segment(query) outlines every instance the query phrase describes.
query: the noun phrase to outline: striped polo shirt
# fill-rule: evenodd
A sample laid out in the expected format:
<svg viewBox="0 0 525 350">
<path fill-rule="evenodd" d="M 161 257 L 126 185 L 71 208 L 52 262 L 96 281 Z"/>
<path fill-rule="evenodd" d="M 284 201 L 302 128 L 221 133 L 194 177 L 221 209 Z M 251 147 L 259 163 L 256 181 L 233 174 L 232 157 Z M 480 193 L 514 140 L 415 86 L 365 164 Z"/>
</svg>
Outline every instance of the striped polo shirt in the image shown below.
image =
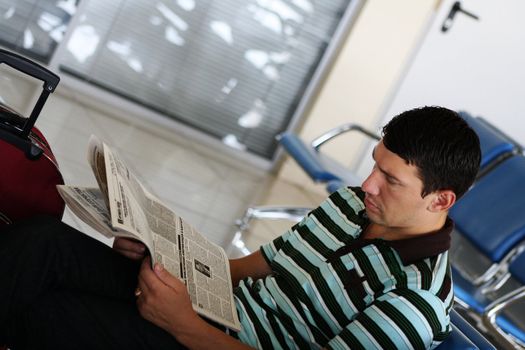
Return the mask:
<svg viewBox="0 0 525 350">
<path fill-rule="evenodd" d="M 260 248 L 273 273 L 263 279 L 254 280 L 250 278 L 243 280 L 235 291 L 236 304 L 242 328 L 236 335 L 243 343 L 262 349 L 316 349 L 320 348 L 337 349 L 422 349 L 433 348 L 440 344 L 451 331 L 448 313 L 453 301 L 448 254 L 453 223 L 449 218 L 441 231 L 399 241 L 388 241 L 380 239 L 367 240 L 359 237 L 369 223 L 363 202 L 364 194 L 360 188 L 341 188 L 279 238 Z"/>
</svg>

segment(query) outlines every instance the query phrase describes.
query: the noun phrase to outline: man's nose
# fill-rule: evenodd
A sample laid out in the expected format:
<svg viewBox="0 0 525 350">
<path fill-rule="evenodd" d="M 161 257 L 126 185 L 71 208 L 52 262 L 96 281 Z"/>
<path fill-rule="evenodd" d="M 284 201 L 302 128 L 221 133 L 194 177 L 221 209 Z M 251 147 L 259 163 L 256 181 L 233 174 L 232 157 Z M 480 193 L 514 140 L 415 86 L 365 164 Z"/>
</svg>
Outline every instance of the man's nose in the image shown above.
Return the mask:
<svg viewBox="0 0 525 350">
<path fill-rule="evenodd" d="M 364 181 L 361 186 L 363 191 L 371 195 L 378 195 L 379 193 L 379 187 L 377 181 L 377 177 L 375 173 L 375 168 L 371 173 Z"/>
</svg>

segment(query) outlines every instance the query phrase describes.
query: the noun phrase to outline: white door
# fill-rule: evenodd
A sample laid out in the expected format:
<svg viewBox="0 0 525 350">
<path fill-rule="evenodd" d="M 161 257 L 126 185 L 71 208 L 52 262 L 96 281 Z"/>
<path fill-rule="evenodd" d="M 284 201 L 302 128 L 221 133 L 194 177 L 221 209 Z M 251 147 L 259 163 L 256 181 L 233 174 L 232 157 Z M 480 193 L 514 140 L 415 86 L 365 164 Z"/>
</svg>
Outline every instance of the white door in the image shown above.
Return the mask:
<svg viewBox="0 0 525 350">
<path fill-rule="evenodd" d="M 457 110 L 465 110 L 476 116 L 481 116 L 488 120 L 520 143 L 525 144 L 525 0 L 444 0 L 440 6 L 427 34 L 385 112 L 381 125 L 383 125 L 394 116 L 407 109 L 425 105 L 440 105 Z M 456 2 L 462 9 L 480 18 L 477 20 L 461 11 L 457 11 L 452 21 L 447 21 L 449 28 L 443 32 L 442 27 Z M 370 161 L 364 158 L 359 170 L 368 168 Z"/>
</svg>

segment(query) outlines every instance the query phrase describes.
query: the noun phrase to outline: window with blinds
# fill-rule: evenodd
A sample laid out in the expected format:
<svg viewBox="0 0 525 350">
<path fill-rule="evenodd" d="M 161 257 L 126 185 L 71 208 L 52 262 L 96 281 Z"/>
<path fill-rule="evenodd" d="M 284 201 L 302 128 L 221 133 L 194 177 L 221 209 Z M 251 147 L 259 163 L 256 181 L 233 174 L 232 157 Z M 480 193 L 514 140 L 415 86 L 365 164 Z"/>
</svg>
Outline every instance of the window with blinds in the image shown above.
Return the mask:
<svg viewBox="0 0 525 350">
<path fill-rule="evenodd" d="M 12 0 L 0 0 L 0 45 L 20 53 L 44 63 L 49 62 L 58 44 L 63 38 L 70 20 L 77 8 L 78 0 L 26 0 L 22 1 Z"/>
<path fill-rule="evenodd" d="M 229 146 L 250 152 L 270 160 L 276 149 L 275 135 L 285 130 L 351 0 L 178 0 L 162 1 L 140 0 L 88 0 L 73 30 L 60 63 L 61 70 L 129 99 L 220 139 Z"/>
</svg>

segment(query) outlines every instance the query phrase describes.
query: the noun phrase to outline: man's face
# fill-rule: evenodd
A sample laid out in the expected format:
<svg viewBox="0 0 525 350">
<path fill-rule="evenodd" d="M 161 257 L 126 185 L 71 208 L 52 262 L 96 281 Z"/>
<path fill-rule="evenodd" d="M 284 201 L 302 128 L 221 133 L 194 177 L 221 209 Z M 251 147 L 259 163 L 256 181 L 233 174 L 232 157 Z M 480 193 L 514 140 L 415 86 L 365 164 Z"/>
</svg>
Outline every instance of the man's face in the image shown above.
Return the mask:
<svg viewBox="0 0 525 350">
<path fill-rule="evenodd" d="M 362 187 L 366 194 L 365 199 L 366 212 L 371 222 L 391 229 L 395 231 L 406 233 L 413 233 L 418 232 L 419 228 L 425 226 L 428 219 L 429 207 L 434 195 L 430 194 L 421 198 L 423 183 L 418 174 L 417 166 L 407 164 L 402 158 L 387 149 L 381 140 L 374 149 L 373 156 L 375 163 L 374 167 L 368 178 L 363 182 Z"/>
</svg>

